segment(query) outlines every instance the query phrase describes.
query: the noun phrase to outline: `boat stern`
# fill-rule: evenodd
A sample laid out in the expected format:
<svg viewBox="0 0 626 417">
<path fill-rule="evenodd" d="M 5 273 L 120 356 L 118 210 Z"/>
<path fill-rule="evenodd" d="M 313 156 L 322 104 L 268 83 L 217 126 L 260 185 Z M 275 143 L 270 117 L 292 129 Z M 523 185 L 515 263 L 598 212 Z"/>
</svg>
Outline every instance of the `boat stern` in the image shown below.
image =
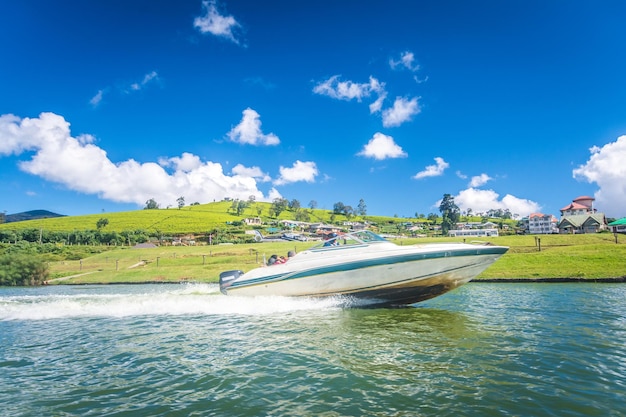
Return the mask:
<svg viewBox="0 0 626 417">
<path fill-rule="evenodd" d="M 240 270 L 231 270 L 220 273 L 219 278 L 219 284 L 220 290 L 222 294 L 227 295 L 227 288 L 230 287 L 233 282 L 244 274 L 244 272 Z"/>
</svg>

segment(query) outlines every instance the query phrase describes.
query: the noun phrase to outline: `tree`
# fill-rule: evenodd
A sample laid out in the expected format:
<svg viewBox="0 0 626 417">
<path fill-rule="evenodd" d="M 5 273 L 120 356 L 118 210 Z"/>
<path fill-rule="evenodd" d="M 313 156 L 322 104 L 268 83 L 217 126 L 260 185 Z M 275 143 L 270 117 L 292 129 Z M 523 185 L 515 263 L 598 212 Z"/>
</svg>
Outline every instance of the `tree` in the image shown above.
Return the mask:
<svg viewBox="0 0 626 417">
<path fill-rule="evenodd" d="M 365 203 L 364 199 L 360 199 L 357 208 L 357 214 L 363 216 L 365 216 L 367 212 L 367 207 Z"/>
<path fill-rule="evenodd" d="M 179 211 L 185 204 L 185 200 L 183 196 L 182 196 L 177 199 L 178 207 Z"/>
<path fill-rule="evenodd" d="M 275 198 L 273 201 L 271 209 L 272 213 L 273 212 L 275 217 L 278 217 L 288 206 L 288 202 L 286 199 L 282 198 Z"/>
<path fill-rule="evenodd" d="M 105 227 L 109 224 L 109 220 L 106 218 L 101 218 L 97 221 L 96 226 L 98 230 L 99 230 Z"/>
<path fill-rule="evenodd" d="M 333 213 L 336 214 L 344 214 L 345 209 L 345 205 L 341 202 L 336 202 L 333 206 Z"/>
<path fill-rule="evenodd" d="M 308 205 L 310 209 L 314 209 L 317 208 L 318 204 L 316 200 L 311 200 Z"/>
<path fill-rule="evenodd" d="M 232 199 L 232 203 L 229 209 L 229 211 L 231 210 L 235 212 L 237 212 L 238 204 L 239 200 L 238 199 L 234 199 L 233 201 Z"/>
<path fill-rule="evenodd" d="M 296 199 L 292 199 L 288 204 L 289 209 L 293 211 L 297 211 L 301 206 L 300 202 Z"/>
<path fill-rule="evenodd" d="M 248 206 L 248 203 L 246 202 L 247 201 L 239 200 L 236 207 L 236 212 L 238 216 L 242 215 L 245 210 Z"/>
<path fill-rule="evenodd" d="M 448 231 L 455 227 L 460 218 L 460 211 L 459 207 L 455 204 L 454 199 L 450 194 L 444 194 L 442 201 L 439 207 L 439 209 L 442 214 L 442 234 L 447 235 Z"/>
<path fill-rule="evenodd" d="M 159 205 L 154 198 L 152 198 L 146 201 L 146 206 L 143 208 L 146 209 L 158 209 L 159 207 Z"/>
<path fill-rule="evenodd" d="M 309 212 L 305 209 L 303 210 L 298 210 L 295 215 L 295 220 L 299 221 L 308 222 L 310 221 L 310 216 Z"/>
</svg>

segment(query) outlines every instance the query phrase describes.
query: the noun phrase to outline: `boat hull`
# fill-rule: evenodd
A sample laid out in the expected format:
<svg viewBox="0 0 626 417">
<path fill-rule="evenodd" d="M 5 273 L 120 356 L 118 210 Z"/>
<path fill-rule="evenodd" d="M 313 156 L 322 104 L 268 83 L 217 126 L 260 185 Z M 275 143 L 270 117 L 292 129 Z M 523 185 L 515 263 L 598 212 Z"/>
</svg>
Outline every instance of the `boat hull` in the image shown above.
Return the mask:
<svg viewBox="0 0 626 417">
<path fill-rule="evenodd" d="M 222 286 L 223 292 L 230 295 L 253 296 L 306 296 L 310 297 L 347 296 L 359 305 L 376 306 L 396 306 L 412 304 L 441 295 L 468 282 L 496 261 L 508 249 L 503 247 L 482 247 L 469 249 L 464 246 L 452 249 L 435 251 L 414 251 L 406 250 L 396 253 L 355 260 L 348 255 L 329 261 L 323 266 L 304 267 L 299 270 L 291 271 L 285 266 L 262 268 L 243 275 Z"/>
</svg>

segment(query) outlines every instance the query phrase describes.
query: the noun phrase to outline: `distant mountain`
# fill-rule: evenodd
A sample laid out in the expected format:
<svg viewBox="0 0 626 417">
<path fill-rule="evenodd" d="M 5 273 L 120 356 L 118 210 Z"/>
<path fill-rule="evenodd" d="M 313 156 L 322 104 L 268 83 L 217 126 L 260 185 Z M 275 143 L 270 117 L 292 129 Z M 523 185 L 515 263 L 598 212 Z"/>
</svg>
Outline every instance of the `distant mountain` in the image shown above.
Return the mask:
<svg viewBox="0 0 626 417">
<path fill-rule="evenodd" d="M 31 211 L 24 212 L 13 214 L 7 214 L 5 217 L 5 223 L 15 222 L 40 219 L 61 217 L 65 217 L 65 215 L 55 213 L 45 210 L 33 210 Z"/>
</svg>

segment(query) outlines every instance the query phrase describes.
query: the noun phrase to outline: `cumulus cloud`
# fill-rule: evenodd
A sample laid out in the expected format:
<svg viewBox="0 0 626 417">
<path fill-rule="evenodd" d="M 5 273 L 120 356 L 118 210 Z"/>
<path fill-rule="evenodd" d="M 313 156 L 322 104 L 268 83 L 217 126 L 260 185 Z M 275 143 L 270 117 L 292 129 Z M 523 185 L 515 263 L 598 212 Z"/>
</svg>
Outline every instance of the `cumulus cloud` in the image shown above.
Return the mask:
<svg viewBox="0 0 626 417">
<path fill-rule="evenodd" d="M 142 205 L 151 197 L 163 205 L 175 205 L 178 197 L 183 196 L 189 201 L 209 202 L 227 197 L 245 199 L 252 195 L 262 201 L 265 196 L 258 190 L 256 179 L 249 175 L 226 175 L 220 163 L 204 162 L 194 154 L 185 153 L 178 157 L 162 159 L 159 163 L 149 162 L 141 163 L 132 159 L 115 163 L 108 158 L 106 152 L 95 144 L 95 137 L 88 135 L 72 137 L 69 123 L 62 117 L 53 113 L 43 113 L 37 118 L 21 118 L 10 114 L 0 116 L 0 155 L 18 155 L 29 151 L 30 159 L 19 162 L 19 168 L 23 171 L 63 185 L 69 189 L 83 193 L 97 195 L 105 200 Z"/>
<path fill-rule="evenodd" d="M 395 143 L 393 137 L 377 132 L 357 155 L 376 159 L 377 160 L 383 160 L 389 158 L 398 158 L 407 157 L 407 153 L 402 150 L 402 148 Z"/>
<path fill-rule="evenodd" d="M 379 82 L 378 80 L 370 76 L 368 83 L 356 83 L 352 81 L 339 81 L 339 75 L 335 75 L 324 81 L 317 84 L 313 89 L 314 93 L 327 96 L 336 99 L 349 101 L 355 99 L 360 102 L 363 99 L 369 97 L 374 93 L 384 93 L 384 83 Z"/>
<path fill-rule="evenodd" d="M 282 199 L 283 197 L 281 193 L 275 188 L 273 188 L 269 191 L 268 196 L 268 200 L 271 201 L 272 201 L 278 198 L 278 199 Z"/>
<path fill-rule="evenodd" d="M 413 176 L 414 179 L 420 179 L 424 178 L 429 177 L 441 176 L 445 170 L 449 167 L 449 163 L 445 162 L 443 158 L 439 157 L 435 157 L 436 165 L 429 165 L 422 171 Z"/>
<path fill-rule="evenodd" d="M 391 68 L 394 69 L 401 68 L 405 68 L 413 72 L 419 71 L 420 66 L 415 63 L 415 57 L 413 53 L 409 51 L 404 51 L 406 52 L 401 53 L 399 60 L 390 59 L 389 63 Z"/>
<path fill-rule="evenodd" d="M 620 217 L 624 215 L 624 207 L 626 207 L 626 165 L 624 162 L 626 159 L 626 135 L 618 137 L 616 141 L 607 144 L 602 147 L 595 146 L 590 149 L 591 156 L 586 163 L 573 170 L 573 177 L 576 179 L 597 184 L 600 189 L 593 195 L 596 199 L 595 206 L 601 211 L 611 217 Z"/>
<path fill-rule="evenodd" d="M 501 200 L 498 193 L 492 190 L 483 190 L 469 187 L 471 188 L 462 191 L 454 197 L 455 204 L 462 210 L 470 209 L 475 213 L 481 213 L 493 209 L 495 210 L 500 209 L 504 210 L 508 209 L 512 214 L 516 214 L 522 217 L 527 216 L 531 213 L 541 211 L 541 206 L 537 203 L 527 199 L 523 199 L 507 194 Z"/>
<path fill-rule="evenodd" d="M 470 182 L 469 187 L 473 188 L 482 186 L 492 179 L 491 177 L 484 173 L 481 174 L 477 176 L 472 177 Z"/>
<path fill-rule="evenodd" d="M 304 162 L 297 160 L 291 168 L 281 166 L 279 169 L 280 177 L 274 181 L 274 185 L 282 185 L 297 182 L 314 182 L 315 178 L 318 174 L 318 170 L 315 162 Z"/>
<path fill-rule="evenodd" d="M 242 164 L 238 164 L 232 168 L 232 174 L 239 175 L 243 177 L 249 177 L 254 178 L 261 182 L 267 182 L 271 181 L 270 176 L 263 172 L 260 168 L 255 166 L 251 167 L 246 167 Z"/>
<path fill-rule="evenodd" d="M 203 34 L 209 33 L 216 36 L 226 39 L 236 44 L 241 44 L 233 32 L 241 26 L 232 15 L 221 15 L 217 9 L 217 2 L 213 0 L 204 0 L 202 4 L 205 14 L 194 19 L 194 27 L 198 29 Z"/>
<path fill-rule="evenodd" d="M 383 111 L 383 127 L 393 127 L 398 126 L 407 121 L 411 120 L 412 116 L 419 114 L 422 110 L 419 106 L 417 97 L 410 99 L 411 100 L 401 97 L 397 97 L 394 103 L 393 107 L 387 109 Z"/>
<path fill-rule="evenodd" d="M 166 167 L 172 167 L 178 171 L 189 172 L 200 167 L 202 163 L 199 157 L 190 153 L 185 152 L 179 157 L 166 158 L 162 158 L 158 161 L 160 165 Z"/>
<path fill-rule="evenodd" d="M 415 61 L 415 57 L 413 53 L 409 51 L 406 51 L 400 54 L 400 59 L 396 60 L 392 59 L 389 60 L 389 64 L 392 69 L 397 70 L 402 69 L 406 69 L 413 73 L 417 73 L 420 69 L 420 67 Z M 418 84 L 427 81 L 428 77 L 421 79 L 416 75 L 413 75 L 413 78 Z"/>
<path fill-rule="evenodd" d="M 335 99 L 348 101 L 352 100 L 361 101 L 372 96 L 377 98 L 369 104 L 370 114 L 382 112 L 383 127 L 393 127 L 401 125 L 405 122 L 410 121 L 413 116 L 420 113 L 421 109 L 418 102 L 419 97 L 415 97 L 411 99 L 400 97 L 396 98 L 392 107 L 383 110 L 383 106 L 388 94 L 384 83 L 371 76 L 368 83 L 358 83 L 351 81 L 339 81 L 339 75 L 335 75 L 324 81 L 317 84 L 313 89 L 314 93 L 327 96 Z"/>
<path fill-rule="evenodd" d="M 228 138 L 232 141 L 242 144 L 259 145 L 278 145 L 280 142 L 279 137 L 272 133 L 266 135 L 261 132 L 261 125 L 260 116 L 255 110 L 248 108 L 243 111 L 243 116 L 241 122 L 227 133 Z"/>
</svg>

